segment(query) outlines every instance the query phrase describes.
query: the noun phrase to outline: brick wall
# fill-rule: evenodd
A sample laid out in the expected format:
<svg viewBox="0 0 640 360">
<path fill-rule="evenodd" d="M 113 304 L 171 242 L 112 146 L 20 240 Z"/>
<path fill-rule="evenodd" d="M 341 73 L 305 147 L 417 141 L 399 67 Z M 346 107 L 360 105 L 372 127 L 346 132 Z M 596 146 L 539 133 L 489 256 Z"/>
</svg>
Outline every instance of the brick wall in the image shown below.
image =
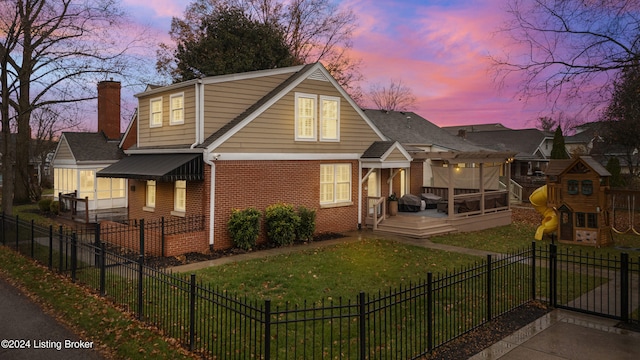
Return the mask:
<svg viewBox="0 0 640 360">
<path fill-rule="evenodd" d="M 316 233 L 331 232 L 343 232 L 357 229 L 357 219 L 358 181 L 358 161 L 337 161 L 333 162 L 319 161 L 217 161 L 216 165 L 215 184 L 215 240 L 214 249 L 221 249 L 228 248 L 233 245 L 227 233 L 226 224 L 231 214 L 232 209 L 254 207 L 263 212 L 267 206 L 280 202 L 290 203 L 296 207 L 303 206 L 316 210 Z M 352 205 L 348 206 L 321 209 L 319 205 L 320 191 L 319 181 L 320 177 L 320 165 L 329 163 L 352 163 Z M 258 243 L 266 242 L 266 234 L 263 215 Z"/>
</svg>

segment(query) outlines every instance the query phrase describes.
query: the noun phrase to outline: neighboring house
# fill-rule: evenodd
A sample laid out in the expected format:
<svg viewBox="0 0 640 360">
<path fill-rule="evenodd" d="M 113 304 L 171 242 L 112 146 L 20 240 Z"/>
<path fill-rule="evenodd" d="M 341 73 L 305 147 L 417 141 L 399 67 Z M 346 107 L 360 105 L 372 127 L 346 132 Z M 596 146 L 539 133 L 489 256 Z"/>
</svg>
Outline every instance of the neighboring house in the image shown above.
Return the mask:
<svg viewBox="0 0 640 360">
<path fill-rule="evenodd" d="M 135 144 L 124 152 L 128 155 L 115 164 L 98 172 L 97 177 L 129 178 L 128 199 L 130 219 L 185 218 L 204 215 L 206 225 L 203 234 L 184 242 L 181 252 L 223 249 L 233 246 L 226 227 L 233 209 L 254 207 L 262 211 L 268 206 L 280 202 L 316 209 L 316 232 L 343 232 L 357 229 L 362 224 L 363 202 L 362 172 L 366 173 L 361 156 L 375 143 L 386 139 L 321 64 L 316 64 L 204 78 L 161 87 L 149 88 L 138 96 L 138 116 L 128 130 L 123 142 L 135 139 Z M 402 166 L 408 166 L 410 159 L 398 145 L 396 153 L 400 154 Z M 392 158 L 382 161 L 382 166 L 398 165 L 395 153 Z M 258 241 L 266 241 L 264 225 Z"/>
<path fill-rule="evenodd" d="M 123 178 L 97 178 L 95 173 L 119 161 L 125 155 L 121 149 L 120 118 L 120 82 L 105 81 L 98 84 L 98 132 L 94 133 L 84 132 L 63 132 L 60 138 L 51 162 L 54 169 L 54 198 L 60 201 L 60 194 L 69 196 L 65 198 L 67 210 L 70 206 L 76 206 L 80 214 L 76 214 L 78 219 L 99 220 L 103 218 L 126 218 L 127 198 L 127 181 Z M 90 213 L 84 213 L 86 208 Z"/>
</svg>

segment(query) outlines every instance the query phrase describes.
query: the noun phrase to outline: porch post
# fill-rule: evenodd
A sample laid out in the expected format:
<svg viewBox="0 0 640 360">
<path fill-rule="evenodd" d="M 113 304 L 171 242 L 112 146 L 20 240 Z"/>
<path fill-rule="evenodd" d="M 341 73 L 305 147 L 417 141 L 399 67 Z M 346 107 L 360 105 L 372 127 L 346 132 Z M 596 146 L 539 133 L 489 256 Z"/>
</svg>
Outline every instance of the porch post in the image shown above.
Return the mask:
<svg viewBox="0 0 640 360">
<path fill-rule="evenodd" d="M 448 217 L 453 217 L 454 212 L 455 208 L 454 203 L 454 198 L 455 194 L 454 191 L 455 187 L 454 180 L 454 164 L 450 162 L 448 167 L 449 171 L 448 192 L 448 198 L 447 202 L 448 210 Z"/>
<path fill-rule="evenodd" d="M 511 162 L 509 158 L 508 158 L 504 164 L 505 168 L 505 173 L 507 181 L 507 206 L 510 211 L 511 197 Z"/>
</svg>

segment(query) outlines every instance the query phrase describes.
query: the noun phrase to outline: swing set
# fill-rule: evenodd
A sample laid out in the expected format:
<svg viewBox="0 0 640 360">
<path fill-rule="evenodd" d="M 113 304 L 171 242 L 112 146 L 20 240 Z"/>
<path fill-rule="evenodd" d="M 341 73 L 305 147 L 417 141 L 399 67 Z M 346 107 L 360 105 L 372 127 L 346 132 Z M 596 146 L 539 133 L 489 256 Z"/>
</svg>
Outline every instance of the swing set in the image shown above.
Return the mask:
<svg viewBox="0 0 640 360">
<path fill-rule="evenodd" d="M 612 193 L 612 219 L 611 228 L 615 233 L 620 234 L 626 234 L 630 232 L 636 235 L 640 236 L 640 232 L 636 229 L 634 224 L 635 214 L 635 195 L 627 195 L 627 207 L 628 221 L 627 228 L 623 230 L 619 230 L 615 228 L 616 220 L 615 222 L 616 216 L 615 217 L 616 207 L 616 195 Z"/>
</svg>

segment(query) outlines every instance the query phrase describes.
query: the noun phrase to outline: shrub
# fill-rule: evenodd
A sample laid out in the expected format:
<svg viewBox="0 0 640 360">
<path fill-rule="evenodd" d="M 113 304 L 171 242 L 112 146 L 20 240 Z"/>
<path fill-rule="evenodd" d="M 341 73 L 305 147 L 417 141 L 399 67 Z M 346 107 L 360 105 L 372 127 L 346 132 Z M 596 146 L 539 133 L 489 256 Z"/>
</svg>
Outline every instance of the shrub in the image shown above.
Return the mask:
<svg viewBox="0 0 640 360">
<path fill-rule="evenodd" d="M 60 209 L 60 202 L 58 201 L 52 201 L 50 204 L 50 209 L 49 207 L 50 212 L 56 215 L 59 213 Z"/>
<path fill-rule="evenodd" d="M 43 198 L 45 199 L 41 199 L 38 203 L 39 210 L 42 212 L 47 213 L 51 211 L 51 204 L 53 201 L 52 199 L 48 198 Z"/>
<path fill-rule="evenodd" d="M 278 203 L 267 207 L 265 211 L 265 217 L 268 239 L 279 246 L 289 245 L 293 243 L 296 237 L 296 230 L 300 222 L 300 218 L 296 213 L 292 205 L 282 203 Z"/>
<path fill-rule="evenodd" d="M 256 208 L 248 208 L 246 209 L 234 209 L 227 225 L 230 236 L 235 246 L 241 249 L 248 250 L 255 246 L 259 235 L 260 227 L 260 218 L 261 214 Z"/>
<path fill-rule="evenodd" d="M 298 214 L 300 221 L 299 225 L 297 229 L 297 239 L 307 241 L 311 240 L 315 232 L 316 222 L 315 224 L 316 214 L 315 210 L 300 206 L 298 209 Z"/>
</svg>

